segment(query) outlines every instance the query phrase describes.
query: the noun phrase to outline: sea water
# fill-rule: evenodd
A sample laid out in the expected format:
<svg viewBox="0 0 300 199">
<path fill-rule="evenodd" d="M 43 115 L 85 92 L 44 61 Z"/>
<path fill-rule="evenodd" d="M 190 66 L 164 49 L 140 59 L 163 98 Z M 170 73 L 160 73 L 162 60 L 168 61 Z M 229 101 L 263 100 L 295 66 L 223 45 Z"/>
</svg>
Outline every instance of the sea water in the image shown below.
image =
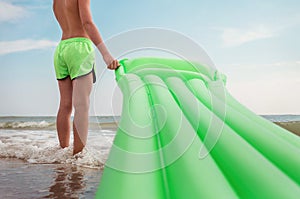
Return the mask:
<svg viewBox="0 0 300 199">
<path fill-rule="evenodd" d="M 62 163 L 73 164 L 86 167 L 97 168 L 101 168 L 107 159 L 116 131 L 116 123 L 119 121 L 120 117 L 106 116 L 98 117 L 90 117 L 89 122 L 90 120 L 87 145 L 83 152 L 77 156 L 72 156 L 72 132 L 70 147 L 63 149 L 59 148 L 55 123 L 56 117 L 0 117 L 0 158 L 15 158 L 23 160 L 30 163 L 41 164 L 47 164 L 51 163 L 58 164 Z M 261 116 L 273 122 L 287 122 L 300 121 L 300 115 L 263 115 Z"/>
<path fill-rule="evenodd" d="M 297 115 L 288 114 L 284 115 L 260 115 L 263 117 L 266 119 L 267 119 L 273 122 L 296 122 L 300 121 L 300 115 Z"/>
</svg>

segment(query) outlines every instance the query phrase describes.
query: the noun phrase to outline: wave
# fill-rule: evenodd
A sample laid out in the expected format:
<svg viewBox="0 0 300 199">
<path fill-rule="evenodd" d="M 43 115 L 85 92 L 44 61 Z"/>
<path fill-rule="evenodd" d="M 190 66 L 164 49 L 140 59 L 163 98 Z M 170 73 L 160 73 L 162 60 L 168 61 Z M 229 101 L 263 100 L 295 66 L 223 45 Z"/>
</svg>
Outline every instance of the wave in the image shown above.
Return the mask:
<svg viewBox="0 0 300 199">
<path fill-rule="evenodd" d="M 24 129 L 31 130 L 55 130 L 56 128 L 56 124 L 55 122 L 39 121 L 25 121 L 27 122 L 21 121 L 16 121 L 12 122 L 10 121 L 8 122 L 0 122 L 0 129 Z M 100 130 L 104 128 L 115 129 L 113 130 L 117 129 L 117 123 L 96 123 L 92 122 L 94 123 L 89 123 L 89 128 L 93 130 Z"/>
<path fill-rule="evenodd" d="M 39 121 L 41 122 L 26 121 L 28 122 L 1 122 L 0 125 L 0 129 L 24 129 L 29 128 L 27 129 L 34 128 L 41 129 L 49 127 L 55 127 L 55 123 L 53 122 Z"/>
</svg>

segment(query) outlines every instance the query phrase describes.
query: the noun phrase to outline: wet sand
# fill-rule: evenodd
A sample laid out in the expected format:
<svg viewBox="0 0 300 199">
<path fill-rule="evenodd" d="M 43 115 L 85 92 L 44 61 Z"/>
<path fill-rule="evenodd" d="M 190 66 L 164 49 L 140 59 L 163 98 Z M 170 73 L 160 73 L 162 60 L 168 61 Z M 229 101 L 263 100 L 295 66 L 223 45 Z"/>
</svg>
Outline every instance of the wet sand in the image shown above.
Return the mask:
<svg viewBox="0 0 300 199">
<path fill-rule="evenodd" d="M 81 198 L 94 198 L 102 173 L 101 169 L 93 169 L 83 168 L 71 165 L 61 164 L 30 164 L 21 160 L 11 159 L 0 159 L 0 171 L 1 169 L 0 178 L 0 195 L 2 199 L 15 199 L 54 198 L 60 199 Z"/>
</svg>

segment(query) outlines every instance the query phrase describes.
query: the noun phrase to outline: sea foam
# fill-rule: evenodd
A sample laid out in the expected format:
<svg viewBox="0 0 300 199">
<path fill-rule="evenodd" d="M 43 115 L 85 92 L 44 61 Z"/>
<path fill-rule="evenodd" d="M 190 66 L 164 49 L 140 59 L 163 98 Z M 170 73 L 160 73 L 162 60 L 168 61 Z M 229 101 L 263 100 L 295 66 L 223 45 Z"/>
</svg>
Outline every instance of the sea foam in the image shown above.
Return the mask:
<svg viewBox="0 0 300 199">
<path fill-rule="evenodd" d="M 39 131 L 21 130 L 1 130 L 0 135 L 0 158 L 15 158 L 23 160 L 30 163 L 39 164 L 72 164 L 85 167 L 94 168 L 102 168 L 107 158 L 114 136 L 114 131 L 104 130 L 106 132 L 96 131 L 89 132 L 87 145 L 82 152 L 74 156 L 72 154 L 73 148 L 71 142 L 69 147 L 63 149 L 59 146 L 56 132 L 52 130 Z M 73 140 L 72 135 L 70 140 Z"/>
</svg>

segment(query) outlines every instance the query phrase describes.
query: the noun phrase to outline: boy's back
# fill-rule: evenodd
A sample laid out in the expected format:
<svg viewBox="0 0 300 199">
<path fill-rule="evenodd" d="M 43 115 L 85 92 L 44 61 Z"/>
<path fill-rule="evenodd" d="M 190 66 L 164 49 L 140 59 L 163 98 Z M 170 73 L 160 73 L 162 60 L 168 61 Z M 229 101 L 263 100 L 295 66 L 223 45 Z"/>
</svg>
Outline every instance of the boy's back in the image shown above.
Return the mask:
<svg viewBox="0 0 300 199">
<path fill-rule="evenodd" d="M 66 39 L 76 37 L 84 37 L 89 38 L 89 37 L 84 28 L 81 20 L 78 2 L 78 0 L 54 0 L 53 3 L 53 10 L 56 18 L 58 22 L 59 23 L 63 33 L 62 35 L 62 39 Z"/>
</svg>

